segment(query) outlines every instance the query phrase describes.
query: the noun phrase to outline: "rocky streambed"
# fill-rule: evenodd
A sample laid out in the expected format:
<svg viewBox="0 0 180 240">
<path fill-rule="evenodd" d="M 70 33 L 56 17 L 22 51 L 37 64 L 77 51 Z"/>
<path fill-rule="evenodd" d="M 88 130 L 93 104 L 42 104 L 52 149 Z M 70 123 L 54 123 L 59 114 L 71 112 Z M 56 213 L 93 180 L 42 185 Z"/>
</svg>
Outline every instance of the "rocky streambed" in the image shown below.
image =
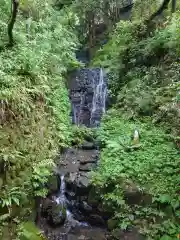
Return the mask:
<svg viewBox="0 0 180 240">
<path fill-rule="evenodd" d="M 91 184 L 91 170 L 97 167 L 98 164 L 99 154 L 98 146 L 94 143 L 85 141 L 82 145 L 77 148 L 71 148 L 65 149 L 63 154 L 60 156 L 59 163 L 54 174 L 50 179 L 48 184 L 49 190 L 49 194 L 47 198 L 42 201 L 41 212 L 41 218 L 39 225 L 47 238 L 51 240 L 79 240 L 121 240 L 139 240 L 141 239 L 138 233 L 134 230 L 124 232 L 120 230 L 117 230 L 110 233 L 111 222 L 109 221 L 112 217 L 113 213 L 104 208 L 101 200 L 95 188 Z"/>
<path fill-rule="evenodd" d="M 97 239 L 101 240 L 108 238 L 109 234 L 107 230 L 107 221 L 110 215 L 106 211 L 102 210 L 101 202 L 90 182 L 91 172 L 97 165 L 99 156 L 99 152 L 96 145 L 92 142 L 87 142 L 87 141 L 78 148 L 67 148 L 60 157 L 56 170 L 56 172 L 49 181 L 49 195 L 42 203 L 42 216 L 40 225 L 48 239 L 90 239 Z"/>
<path fill-rule="evenodd" d="M 114 213 L 104 208 L 98 192 L 91 184 L 91 171 L 97 168 L 99 161 L 99 147 L 95 140 L 86 138 L 82 144 L 77 147 L 72 147 L 65 149 L 58 159 L 56 168 L 54 174 L 49 180 L 48 185 L 49 193 L 46 199 L 42 200 L 41 205 L 39 226 L 42 230 L 47 238 L 51 240 L 56 240 L 60 239 L 65 240 L 109 240 L 116 239 L 139 240 L 139 234 L 134 230 L 124 232 L 118 229 L 112 233 L 107 230 L 112 228 L 108 225 L 112 225 L 110 220 Z M 99 126 L 101 118 L 106 108 L 107 84 L 107 78 L 102 69 L 97 68 L 95 69 L 82 69 L 73 73 L 70 77 L 68 84 L 70 100 L 72 104 L 72 123 L 78 126 L 84 125 L 85 127 L 96 128 Z M 134 195 L 130 198 L 133 199 Z"/>
</svg>

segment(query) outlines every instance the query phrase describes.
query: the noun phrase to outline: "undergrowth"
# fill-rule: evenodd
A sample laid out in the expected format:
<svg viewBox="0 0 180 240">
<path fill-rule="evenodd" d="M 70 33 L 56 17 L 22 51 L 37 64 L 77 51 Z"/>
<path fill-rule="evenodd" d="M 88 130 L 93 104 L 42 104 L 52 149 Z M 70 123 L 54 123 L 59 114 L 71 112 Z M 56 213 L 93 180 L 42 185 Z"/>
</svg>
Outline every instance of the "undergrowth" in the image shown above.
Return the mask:
<svg viewBox="0 0 180 240">
<path fill-rule="evenodd" d="M 146 25 L 136 20 L 131 22 L 127 21 L 118 23 L 113 35 L 110 37 L 110 41 L 101 49 L 97 53 L 92 62 L 93 66 L 103 66 L 109 74 L 109 93 L 114 102 L 116 100 L 117 107 L 131 118 L 146 116 L 151 116 L 154 122 L 162 122 L 162 126 L 165 123 L 169 130 L 174 136 L 178 137 L 180 133 L 180 114 L 179 101 L 180 97 L 179 93 L 180 87 L 179 71 L 180 67 L 179 62 L 180 47 L 179 42 L 180 35 L 179 26 L 179 13 L 177 12 L 172 18 L 168 18 L 166 22 L 161 22 L 156 25 L 152 29 L 148 29 Z"/>
<path fill-rule="evenodd" d="M 108 113 L 104 118 L 99 133 L 99 137 L 104 143 L 105 147 L 101 153 L 101 163 L 98 170 L 93 177 L 93 182 L 100 193 L 106 208 L 114 212 L 114 220 L 118 220 L 116 226 L 125 229 L 135 226 L 139 231 L 149 239 L 175 239 L 180 230 L 179 226 L 180 208 L 179 186 L 180 178 L 179 174 L 180 168 L 180 164 L 179 153 L 175 146 L 172 142 L 170 136 L 164 132 L 161 128 L 153 126 L 154 125 L 147 121 L 142 122 L 138 121 L 134 122 L 126 119 L 120 114 L 118 110 L 112 109 Z M 138 148 L 131 148 L 132 144 L 132 134 L 136 128 L 140 133 L 140 143 Z M 170 238 L 164 238 L 167 234 Z"/>
<path fill-rule="evenodd" d="M 45 185 L 52 171 L 54 164 L 54 158 L 58 154 L 59 148 L 67 146 L 71 143 L 72 137 L 71 123 L 69 115 L 70 113 L 70 105 L 63 75 L 67 70 L 77 67 L 74 52 L 78 42 L 74 33 L 67 27 L 63 21 L 64 17 L 58 12 L 54 10 L 51 4 L 39 1 L 21 1 L 19 12 L 14 31 L 15 44 L 12 49 L 3 48 L 1 52 L 0 59 L 1 64 L 0 77 L 0 143 L 1 147 L 0 154 L 0 209 L 1 239 L 14 239 L 19 225 L 22 221 L 30 219 L 34 221 L 35 205 L 34 201 L 36 197 L 44 197 L 47 193 Z M 1 15 L 0 28 L 2 29 L 1 42 L 1 46 L 6 45 L 7 39 L 6 33 L 7 27 L 6 20 L 8 19 L 11 5 L 9 1 L 0 0 L 0 4 L 4 7 L 0 10 Z M 27 11 L 30 15 L 30 24 L 27 37 L 26 20 Z"/>
<path fill-rule="evenodd" d="M 93 182 L 96 186 L 107 209 L 114 212 L 115 228 L 127 229 L 134 226 L 148 239 L 177 239 L 177 235 L 180 231 L 179 225 L 180 214 L 179 179 L 180 153 L 179 155 L 180 139 L 180 82 L 179 61 L 180 51 L 179 38 L 180 40 L 179 11 L 175 14 L 150 25 L 151 27 L 136 19 L 132 21 L 122 21 L 118 23 L 108 43 L 103 46 L 96 54 L 95 58 L 92 61 L 92 66 L 102 66 L 108 72 L 109 78 L 109 94 L 113 107 L 104 118 L 102 125 L 99 131 L 99 137 L 105 147 L 102 151 L 101 156 L 101 164 L 98 170 L 94 175 Z M 137 149 L 132 147 L 132 136 L 135 129 L 140 130 L 140 145 Z"/>
</svg>

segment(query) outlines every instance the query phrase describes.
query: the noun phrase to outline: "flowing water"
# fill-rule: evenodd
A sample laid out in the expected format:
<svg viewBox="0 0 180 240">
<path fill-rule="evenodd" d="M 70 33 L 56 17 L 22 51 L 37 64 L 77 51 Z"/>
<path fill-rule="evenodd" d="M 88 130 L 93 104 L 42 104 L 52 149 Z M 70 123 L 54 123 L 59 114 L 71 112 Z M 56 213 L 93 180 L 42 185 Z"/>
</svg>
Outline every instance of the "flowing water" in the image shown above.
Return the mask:
<svg viewBox="0 0 180 240">
<path fill-rule="evenodd" d="M 70 85 L 70 97 L 72 104 L 72 119 L 74 124 L 79 125 L 84 125 L 88 127 L 98 127 L 102 116 L 105 111 L 106 106 L 107 86 L 107 79 L 104 71 L 100 68 L 96 68 L 94 69 L 83 69 L 76 71 L 75 76 L 73 76 Z"/>
<path fill-rule="evenodd" d="M 65 195 L 66 189 L 66 185 L 64 177 L 64 175 L 61 175 L 60 178 L 60 190 L 58 195 L 55 199 L 56 203 L 61 205 L 62 206 L 66 209 L 66 221 L 71 225 L 76 226 L 74 225 L 78 226 L 82 226 L 86 227 L 87 226 L 88 228 L 88 223 L 84 222 L 80 222 L 75 219 L 71 211 L 70 210 L 69 208 L 68 210 L 68 205 L 70 205 L 70 203 L 67 199 Z M 62 212 L 59 212 L 60 216 L 62 215 Z"/>
<path fill-rule="evenodd" d="M 98 127 L 102 116 L 105 112 L 106 105 L 107 87 L 106 76 L 102 68 L 97 68 L 93 69 L 83 69 L 76 71 L 73 81 L 72 85 L 70 87 L 70 97 L 72 105 L 72 117 L 74 124 L 79 125 L 84 125 L 88 127 Z M 68 201 L 65 196 L 66 188 L 65 184 L 64 175 L 60 177 L 61 182 L 60 187 L 60 191 L 58 197 L 56 198 L 56 202 L 65 206 L 67 210 L 66 211 L 67 221 L 75 221 L 72 213 L 67 207 Z M 83 222 L 83 223 L 76 221 L 77 224 L 85 226 L 88 226 L 88 224 Z"/>
<path fill-rule="evenodd" d="M 92 82 L 94 92 L 93 97 L 91 113 L 90 124 L 91 126 L 95 126 L 98 127 L 100 122 L 100 119 L 98 115 L 96 114 L 100 112 L 101 114 L 105 113 L 106 100 L 106 95 L 107 89 L 106 85 L 104 81 L 104 76 L 103 71 L 104 70 L 100 69 L 99 77 L 97 82 L 94 80 L 97 80 L 93 78 L 93 84 Z"/>
<path fill-rule="evenodd" d="M 78 183 L 76 180 L 76 187 L 79 187 L 79 183 L 84 187 L 87 181 L 87 171 L 91 171 L 93 166 L 97 163 L 97 160 L 95 151 L 98 151 L 97 145 L 96 148 L 88 150 L 83 149 L 79 150 L 76 149 L 74 156 L 65 154 L 65 158 L 62 162 L 67 165 L 60 170 L 61 175 L 59 176 L 60 186 L 58 194 L 52 198 L 61 209 L 58 216 L 63 218 L 64 210 L 66 211 L 66 217 L 64 225 L 52 229 L 48 224 L 42 229 L 48 229 L 46 235 L 49 239 L 75 240 L 79 239 L 84 240 L 97 240 L 105 240 L 107 232 L 103 227 L 104 225 L 105 227 L 103 218 L 95 211 L 95 213 L 90 210 L 92 207 L 87 204 L 88 192 L 86 195 L 78 195 L 79 193 L 75 192 L 76 200 L 69 199 L 67 196 L 69 189 L 67 189 L 66 179 L 67 173 L 72 174 L 77 173 L 78 177 Z M 106 108 L 107 86 L 107 79 L 104 72 L 101 68 L 85 69 L 77 70 L 71 77 L 69 84 L 70 97 L 72 108 L 72 120 L 75 125 L 84 125 L 91 128 L 98 127 L 102 116 L 105 112 Z M 94 224 L 94 221 L 100 221 L 100 224 Z M 89 168 L 83 169 L 84 165 Z M 86 198 L 86 200 L 82 200 L 81 197 Z M 94 225 L 92 227 L 89 223 Z M 83 210 L 81 209 L 83 204 Z M 71 232 L 75 230 L 75 232 Z"/>
</svg>

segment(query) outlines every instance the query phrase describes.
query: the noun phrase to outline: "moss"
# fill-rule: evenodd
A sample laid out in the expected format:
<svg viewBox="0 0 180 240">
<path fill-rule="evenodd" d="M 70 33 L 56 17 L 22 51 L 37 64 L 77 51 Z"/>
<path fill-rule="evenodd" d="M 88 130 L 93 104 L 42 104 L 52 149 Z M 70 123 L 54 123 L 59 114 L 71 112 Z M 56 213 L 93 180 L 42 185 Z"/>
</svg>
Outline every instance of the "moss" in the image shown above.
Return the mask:
<svg viewBox="0 0 180 240">
<path fill-rule="evenodd" d="M 108 225 L 108 229 L 111 231 L 117 227 L 118 225 L 118 220 L 111 218 L 113 219 L 109 219 L 107 223 Z"/>
</svg>

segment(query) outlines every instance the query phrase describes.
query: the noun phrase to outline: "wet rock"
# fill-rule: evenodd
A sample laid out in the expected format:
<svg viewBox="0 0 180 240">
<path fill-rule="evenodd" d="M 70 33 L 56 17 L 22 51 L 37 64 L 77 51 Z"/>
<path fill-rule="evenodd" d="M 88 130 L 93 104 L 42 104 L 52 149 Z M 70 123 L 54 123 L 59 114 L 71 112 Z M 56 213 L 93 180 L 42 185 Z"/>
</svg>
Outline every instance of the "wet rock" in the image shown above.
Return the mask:
<svg viewBox="0 0 180 240">
<path fill-rule="evenodd" d="M 88 176 L 84 175 L 80 175 L 78 185 L 78 187 L 87 188 L 91 187 L 90 186 L 90 182 Z"/>
<path fill-rule="evenodd" d="M 123 231 L 117 228 L 118 229 L 113 230 L 112 233 L 112 238 L 109 239 L 114 240 L 142 240 L 145 238 L 141 235 L 140 235 L 136 229 L 134 229 L 127 231 Z"/>
<path fill-rule="evenodd" d="M 86 240 L 107 240 L 107 233 L 105 229 L 103 229 L 95 227 L 91 228 L 87 227 L 81 227 L 77 226 L 75 229 L 71 230 L 69 234 L 68 233 L 68 237 L 67 240 L 79 240 L 77 239 Z"/>
<path fill-rule="evenodd" d="M 80 165 L 79 170 L 82 171 L 89 171 L 93 170 L 96 166 L 96 164 L 90 163 L 85 163 L 82 165 Z"/>
<path fill-rule="evenodd" d="M 59 185 L 60 187 L 58 176 L 57 175 L 53 175 L 51 176 L 50 176 L 48 181 L 47 186 L 49 193 L 49 194 L 53 194 L 58 192 L 59 190 Z"/>
<path fill-rule="evenodd" d="M 88 217 L 88 221 L 91 225 L 100 226 L 105 226 L 105 222 L 103 218 L 102 217 L 102 216 L 96 214 L 92 214 Z"/>
<path fill-rule="evenodd" d="M 93 207 L 96 208 L 97 208 L 101 200 L 100 198 L 100 194 L 97 193 L 94 187 L 91 187 L 91 188 L 88 195 L 88 204 Z"/>
<path fill-rule="evenodd" d="M 72 191 L 68 191 L 65 193 L 67 198 L 69 201 L 77 199 L 76 198 L 76 193 Z"/>
<path fill-rule="evenodd" d="M 91 142 L 85 141 L 81 146 L 82 149 L 87 150 L 91 150 L 95 149 L 95 146 L 93 142 Z"/>
<path fill-rule="evenodd" d="M 92 158 L 88 159 L 81 159 L 80 164 L 82 165 L 80 166 L 81 168 L 83 164 L 91 163 L 95 163 L 96 161 L 96 159 Z"/>
<path fill-rule="evenodd" d="M 81 222 L 85 221 L 85 220 L 84 216 L 83 216 L 81 211 L 79 210 L 78 209 L 78 205 L 77 208 L 72 208 L 71 211 L 73 215 L 73 218 L 77 220 L 76 223 L 77 225 L 77 221 Z"/>
<path fill-rule="evenodd" d="M 147 205 L 152 203 L 152 197 L 150 195 L 146 194 L 138 189 L 138 188 L 133 182 L 129 181 L 128 183 L 124 184 L 123 188 L 124 192 L 125 199 L 127 204 L 132 205 L 136 204 L 141 205 Z"/>
<path fill-rule="evenodd" d="M 92 212 L 92 210 L 93 210 L 91 206 L 89 205 L 88 204 L 86 201 L 82 201 L 80 204 L 79 209 L 80 207 L 80 212 L 81 210 L 84 214 L 84 212 L 87 213 Z"/>
<path fill-rule="evenodd" d="M 107 221 L 108 229 L 111 231 L 117 227 L 118 221 L 119 220 L 115 219 L 112 218 Z"/>
<path fill-rule="evenodd" d="M 79 155 L 78 153 L 78 158 L 80 162 L 80 164 L 93 163 L 95 163 L 97 161 L 99 154 L 98 155 L 97 150 L 80 150 L 78 151 Z"/>
<path fill-rule="evenodd" d="M 48 221 L 51 225 L 56 226 L 60 225 L 64 223 L 66 218 L 66 210 L 64 206 L 60 204 L 58 204 L 54 202 L 53 203 L 50 208 L 48 212 Z"/>
<path fill-rule="evenodd" d="M 53 203 L 53 201 L 51 199 L 47 198 L 46 198 L 42 200 L 41 212 L 44 217 L 47 217 Z"/>
<path fill-rule="evenodd" d="M 54 201 L 48 198 L 42 200 L 42 205 L 41 209 L 42 216 L 46 217 L 48 222 L 51 226 L 55 226 L 63 224 L 66 218 L 66 211 L 65 207 L 61 204 L 58 204 Z"/>
</svg>

